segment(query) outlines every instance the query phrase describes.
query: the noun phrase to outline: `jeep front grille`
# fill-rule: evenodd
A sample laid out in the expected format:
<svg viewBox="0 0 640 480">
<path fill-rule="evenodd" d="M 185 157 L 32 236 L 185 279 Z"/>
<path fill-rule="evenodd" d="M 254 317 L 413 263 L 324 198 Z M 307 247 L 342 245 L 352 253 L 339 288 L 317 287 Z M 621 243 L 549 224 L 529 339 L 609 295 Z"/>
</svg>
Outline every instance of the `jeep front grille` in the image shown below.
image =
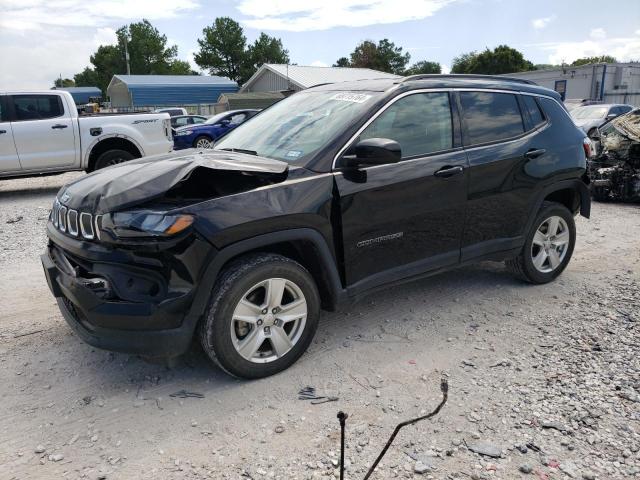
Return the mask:
<svg viewBox="0 0 640 480">
<path fill-rule="evenodd" d="M 73 237 L 81 237 L 87 240 L 92 240 L 96 238 L 100 239 L 100 225 L 102 215 L 95 215 L 85 212 L 78 212 L 77 210 L 71 209 L 63 205 L 56 199 L 54 202 L 51 212 L 50 219 L 53 225 L 56 229 Z"/>
</svg>

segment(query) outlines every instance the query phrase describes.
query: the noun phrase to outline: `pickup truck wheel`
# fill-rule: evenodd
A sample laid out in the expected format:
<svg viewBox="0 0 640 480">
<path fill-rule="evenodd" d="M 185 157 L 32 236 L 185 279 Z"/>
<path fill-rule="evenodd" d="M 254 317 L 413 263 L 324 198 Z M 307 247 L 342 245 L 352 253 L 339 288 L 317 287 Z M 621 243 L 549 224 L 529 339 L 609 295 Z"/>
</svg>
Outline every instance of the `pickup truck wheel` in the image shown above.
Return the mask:
<svg viewBox="0 0 640 480">
<path fill-rule="evenodd" d="M 276 254 L 258 254 L 241 258 L 227 267 L 218 279 L 211 298 L 207 314 L 201 323 L 199 331 L 200 340 L 206 354 L 224 370 L 233 376 L 251 379 L 261 378 L 275 374 L 291 366 L 304 352 L 312 340 L 318 325 L 320 298 L 315 282 L 307 270 L 294 260 Z"/>
<path fill-rule="evenodd" d="M 100 155 L 96 161 L 94 166 L 94 170 L 100 169 L 121 163 L 131 160 L 135 158 L 135 156 L 129 152 L 124 150 L 115 149 L 104 152 Z"/>
<path fill-rule="evenodd" d="M 575 245 L 576 233 L 574 218 L 570 211 L 563 205 L 553 202 L 544 202 L 527 236 L 523 249 L 517 257 L 506 262 L 508 268 L 519 277 L 528 282 L 536 284 L 548 283 L 561 274 L 569 262 Z"/>
<path fill-rule="evenodd" d="M 203 135 L 201 135 L 194 140 L 194 148 L 205 149 L 209 149 L 213 148 L 213 141 L 210 137 Z"/>
</svg>

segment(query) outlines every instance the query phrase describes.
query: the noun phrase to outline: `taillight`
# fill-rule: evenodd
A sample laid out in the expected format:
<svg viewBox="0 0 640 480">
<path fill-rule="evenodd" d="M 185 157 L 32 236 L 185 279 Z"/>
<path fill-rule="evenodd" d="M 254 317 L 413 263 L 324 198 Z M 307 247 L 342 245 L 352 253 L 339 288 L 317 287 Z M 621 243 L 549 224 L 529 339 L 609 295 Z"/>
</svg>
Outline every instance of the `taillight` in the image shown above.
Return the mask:
<svg viewBox="0 0 640 480">
<path fill-rule="evenodd" d="M 586 136 L 583 140 L 583 148 L 587 159 L 591 158 L 593 151 L 592 144 L 591 140 L 587 137 Z"/>
</svg>

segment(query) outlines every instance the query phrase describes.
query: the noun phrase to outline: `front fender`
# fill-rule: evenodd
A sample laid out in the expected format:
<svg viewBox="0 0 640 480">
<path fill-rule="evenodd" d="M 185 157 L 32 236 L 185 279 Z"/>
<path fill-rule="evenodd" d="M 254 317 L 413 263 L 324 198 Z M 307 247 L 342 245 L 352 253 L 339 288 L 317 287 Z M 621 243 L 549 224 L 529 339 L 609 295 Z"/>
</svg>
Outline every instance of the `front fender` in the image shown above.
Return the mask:
<svg viewBox="0 0 640 480">
<path fill-rule="evenodd" d="M 323 236 L 318 231 L 308 228 L 298 228 L 264 234 L 234 243 L 218 251 L 203 274 L 189 314 L 189 318 L 200 318 L 205 312 L 216 281 L 223 267 L 232 259 L 247 253 L 278 244 L 297 242 L 309 242 L 313 247 L 321 266 L 322 276 L 320 280 L 326 289 L 329 296 L 328 309 L 334 309 L 340 303 L 346 299 L 346 292 L 342 285 L 336 264 L 336 260 Z"/>
</svg>

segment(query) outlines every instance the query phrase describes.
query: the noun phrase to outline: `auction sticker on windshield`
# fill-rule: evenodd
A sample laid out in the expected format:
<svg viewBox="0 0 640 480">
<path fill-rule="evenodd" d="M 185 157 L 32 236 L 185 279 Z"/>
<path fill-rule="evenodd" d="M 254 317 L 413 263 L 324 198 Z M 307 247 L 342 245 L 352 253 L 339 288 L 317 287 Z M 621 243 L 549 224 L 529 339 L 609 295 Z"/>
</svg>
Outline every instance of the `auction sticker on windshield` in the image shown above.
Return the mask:
<svg viewBox="0 0 640 480">
<path fill-rule="evenodd" d="M 337 100 L 358 103 L 363 103 L 371 97 L 371 95 L 364 94 L 350 93 L 338 93 L 329 98 L 333 100 Z"/>
</svg>

